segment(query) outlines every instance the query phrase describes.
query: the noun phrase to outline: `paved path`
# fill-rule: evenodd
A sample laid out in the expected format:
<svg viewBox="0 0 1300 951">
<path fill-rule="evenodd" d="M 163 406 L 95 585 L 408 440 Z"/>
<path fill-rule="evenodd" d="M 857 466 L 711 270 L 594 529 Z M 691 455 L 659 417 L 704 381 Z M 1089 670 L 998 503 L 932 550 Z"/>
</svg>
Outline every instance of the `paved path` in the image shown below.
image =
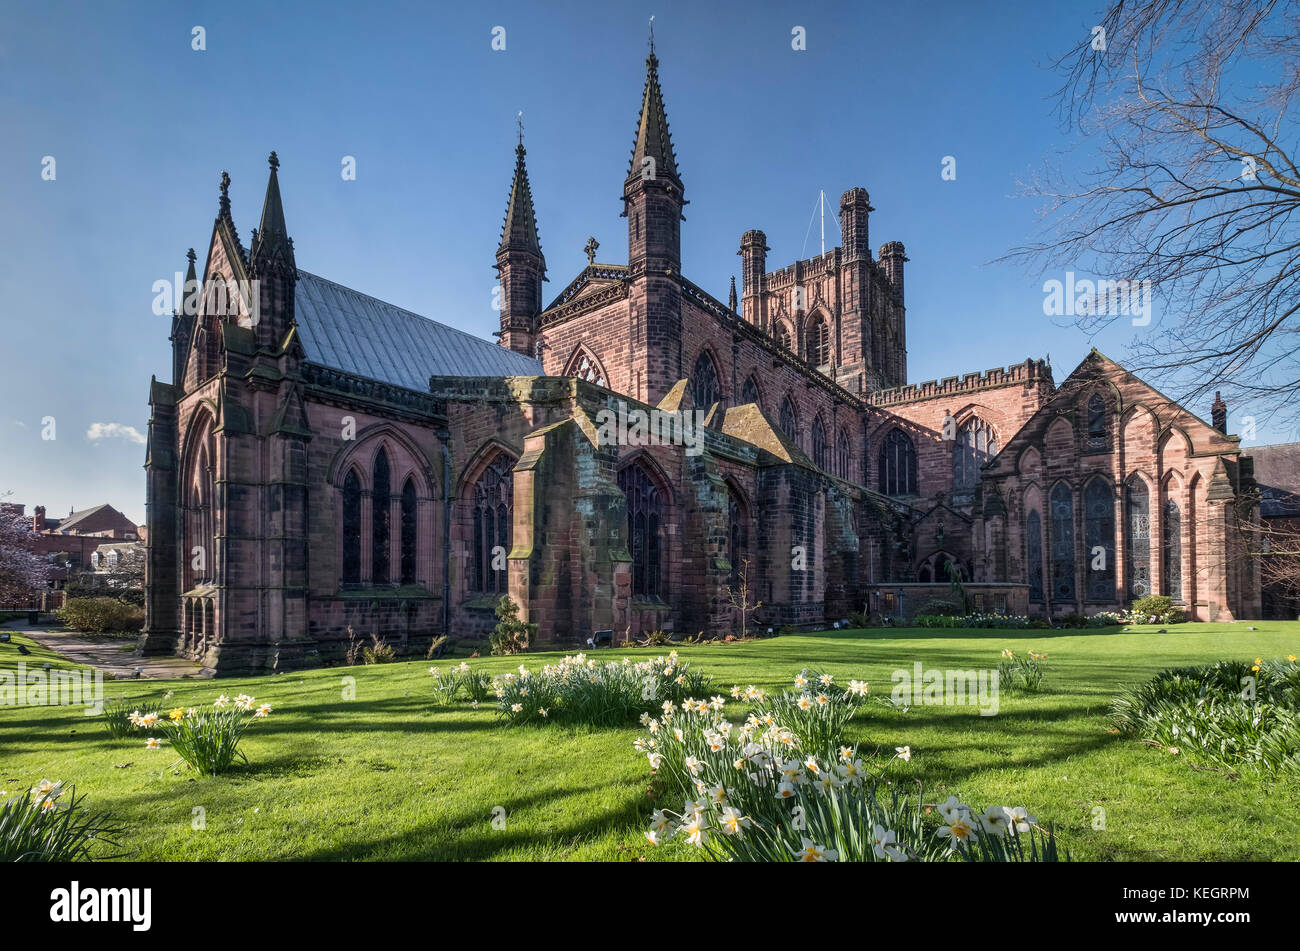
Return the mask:
<svg viewBox="0 0 1300 951">
<path fill-rule="evenodd" d="M 89 637 L 54 626 L 28 627 L 23 623 L 8 624 L 8 629 L 27 637 L 70 660 L 99 668 L 119 679 L 137 678 L 136 669 L 141 668 L 140 677 L 147 679 L 205 678 L 213 676 L 213 672 L 185 659 L 167 655 L 143 657 L 121 648 L 132 643 L 132 638 L 102 637 Z"/>
</svg>

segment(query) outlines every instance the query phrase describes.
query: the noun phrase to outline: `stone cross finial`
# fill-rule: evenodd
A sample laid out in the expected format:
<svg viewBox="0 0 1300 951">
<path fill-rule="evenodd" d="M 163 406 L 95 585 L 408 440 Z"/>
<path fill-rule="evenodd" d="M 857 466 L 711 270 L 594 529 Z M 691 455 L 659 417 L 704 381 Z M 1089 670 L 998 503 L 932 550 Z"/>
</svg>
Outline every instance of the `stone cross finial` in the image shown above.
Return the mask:
<svg viewBox="0 0 1300 951">
<path fill-rule="evenodd" d="M 223 171 L 221 175 L 220 184 L 220 189 L 221 197 L 228 199 L 228 191 L 231 179 L 227 171 Z"/>
<path fill-rule="evenodd" d="M 523 123 L 522 122 L 522 110 L 517 115 L 518 141 L 518 145 L 522 146 Z"/>
<path fill-rule="evenodd" d="M 584 247 L 584 251 L 587 254 L 589 266 L 594 263 L 595 254 L 599 247 L 599 244 L 594 237 L 589 237 L 588 241 Z"/>
<path fill-rule="evenodd" d="M 278 169 L 280 163 L 276 153 L 273 149 L 269 155 L 268 162 L 271 169 Z"/>
</svg>

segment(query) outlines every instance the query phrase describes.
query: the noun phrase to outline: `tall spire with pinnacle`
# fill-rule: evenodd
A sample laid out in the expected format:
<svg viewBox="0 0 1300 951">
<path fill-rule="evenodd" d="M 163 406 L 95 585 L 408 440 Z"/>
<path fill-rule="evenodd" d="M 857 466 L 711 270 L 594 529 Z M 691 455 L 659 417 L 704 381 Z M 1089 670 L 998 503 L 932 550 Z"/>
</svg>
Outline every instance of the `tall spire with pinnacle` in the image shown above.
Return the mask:
<svg viewBox="0 0 1300 951">
<path fill-rule="evenodd" d="M 264 262 L 278 254 L 283 255 L 287 263 L 292 267 L 294 260 L 292 242 L 288 235 L 278 181 L 278 173 L 279 161 L 276 152 L 272 151 L 268 159 L 270 170 L 260 225 L 255 237 L 252 250 L 253 258 Z"/>
<path fill-rule="evenodd" d="M 658 74 L 658 60 L 654 50 L 653 17 L 650 26 L 649 52 L 646 61 L 647 72 L 636 138 L 627 180 L 632 181 L 646 176 L 671 180 L 680 192 L 682 188 L 671 140 Z"/>
<path fill-rule="evenodd" d="M 532 356 L 536 351 L 537 318 L 542 309 L 542 284 L 546 279 L 546 267 L 540 244 L 530 185 L 525 162 L 526 151 L 522 139 L 522 112 L 518 121 L 518 139 L 514 174 L 495 265 L 499 278 L 499 300 L 501 327 L 499 337 L 501 345 L 516 352 Z"/>
<path fill-rule="evenodd" d="M 530 185 L 525 162 L 526 150 L 522 141 L 522 121 L 519 125 L 519 140 L 515 151 L 516 163 L 498 254 L 507 251 L 528 251 L 543 259 Z"/>
<path fill-rule="evenodd" d="M 172 384 L 178 388 L 183 387 L 190 342 L 199 307 L 200 288 L 196 272 L 196 254 L 194 249 L 190 248 L 187 253 L 188 264 L 180 302 L 173 316 L 172 329 L 170 339 L 173 350 L 173 365 Z"/>
</svg>

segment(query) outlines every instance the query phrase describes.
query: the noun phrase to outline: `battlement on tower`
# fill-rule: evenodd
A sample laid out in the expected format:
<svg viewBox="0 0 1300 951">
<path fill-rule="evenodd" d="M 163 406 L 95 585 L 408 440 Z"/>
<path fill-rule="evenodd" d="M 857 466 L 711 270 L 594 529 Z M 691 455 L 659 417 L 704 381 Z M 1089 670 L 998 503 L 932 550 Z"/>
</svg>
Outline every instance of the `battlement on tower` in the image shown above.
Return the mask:
<svg viewBox="0 0 1300 951">
<path fill-rule="evenodd" d="M 1045 360 L 1035 360 L 1030 358 L 1023 363 L 950 377 L 937 381 L 931 381 L 879 390 L 867 395 L 866 400 L 870 405 L 884 407 L 943 397 L 969 394 L 984 390 L 1016 384 L 1046 383 L 1050 387 L 1054 387 L 1050 364 Z"/>
</svg>

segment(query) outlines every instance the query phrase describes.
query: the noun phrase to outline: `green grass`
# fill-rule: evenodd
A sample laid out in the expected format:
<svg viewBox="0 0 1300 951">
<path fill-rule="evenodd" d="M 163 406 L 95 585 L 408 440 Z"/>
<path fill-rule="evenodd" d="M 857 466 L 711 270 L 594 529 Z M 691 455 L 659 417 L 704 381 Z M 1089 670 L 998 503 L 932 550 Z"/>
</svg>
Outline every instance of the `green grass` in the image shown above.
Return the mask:
<svg viewBox="0 0 1300 951">
<path fill-rule="evenodd" d="M 90 809 L 109 810 L 130 828 L 123 842 L 138 860 L 568 859 L 611 860 L 692 858 L 688 847 L 651 848 L 641 836 L 651 807 L 647 761 L 630 748 L 638 729 L 579 729 L 547 725 L 507 728 L 490 704 L 439 706 L 433 700 L 427 661 L 238 679 L 105 682 L 108 696 L 125 696 L 153 709 L 206 705 L 218 694 L 248 693 L 276 708 L 242 742 L 250 763 L 219 777 L 199 777 L 176 762 L 174 750 L 149 751 L 135 738 L 114 739 L 79 708 L 0 706 L 0 789 L 24 789 L 42 778 L 75 783 Z M 1271 860 L 1300 858 L 1300 791 L 1293 782 L 1216 772 L 1112 732 L 1106 709 L 1118 690 L 1172 666 L 1300 653 L 1300 622 L 1254 622 L 1255 632 L 1240 624 L 1186 624 L 1130 632 L 897 630 L 799 635 L 731 645 L 680 648 L 692 666 L 714 675 L 718 693 L 736 683 L 780 690 L 804 666 L 870 681 L 874 692 L 889 693 L 891 672 L 919 660 L 928 668 L 997 668 L 1002 648 L 1048 653 L 1042 693 L 1002 692 L 998 716 L 980 717 L 972 707 L 867 708 L 850 726 L 851 740 L 889 751 L 908 744 L 914 758 L 894 773 L 905 784 L 922 783 L 927 801 L 943 801 L 951 792 L 968 801 L 1025 806 L 1042 821 L 1052 821 L 1076 860 Z M 537 653 L 515 658 L 483 658 L 469 662 L 494 674 L 562 655 Z M 662 649 L 596 652 L 598 659 L 657 656 Z M 28 667 L 62 662 L 15 634 L 34 651 Z M 19 657 L 12 643 L 0 646 L 0 667 L 12 667 Z M 343 700 L 344 677 L 355 677 L 356 700 Z M 1093 829 L 1095 807 L 1105 809 L 1105 830 Z M 504 809 L 505 829 L 493 828 L 493 808 Z M 207 828 L 191 828 L 200 807 Z"/>
</svg>

